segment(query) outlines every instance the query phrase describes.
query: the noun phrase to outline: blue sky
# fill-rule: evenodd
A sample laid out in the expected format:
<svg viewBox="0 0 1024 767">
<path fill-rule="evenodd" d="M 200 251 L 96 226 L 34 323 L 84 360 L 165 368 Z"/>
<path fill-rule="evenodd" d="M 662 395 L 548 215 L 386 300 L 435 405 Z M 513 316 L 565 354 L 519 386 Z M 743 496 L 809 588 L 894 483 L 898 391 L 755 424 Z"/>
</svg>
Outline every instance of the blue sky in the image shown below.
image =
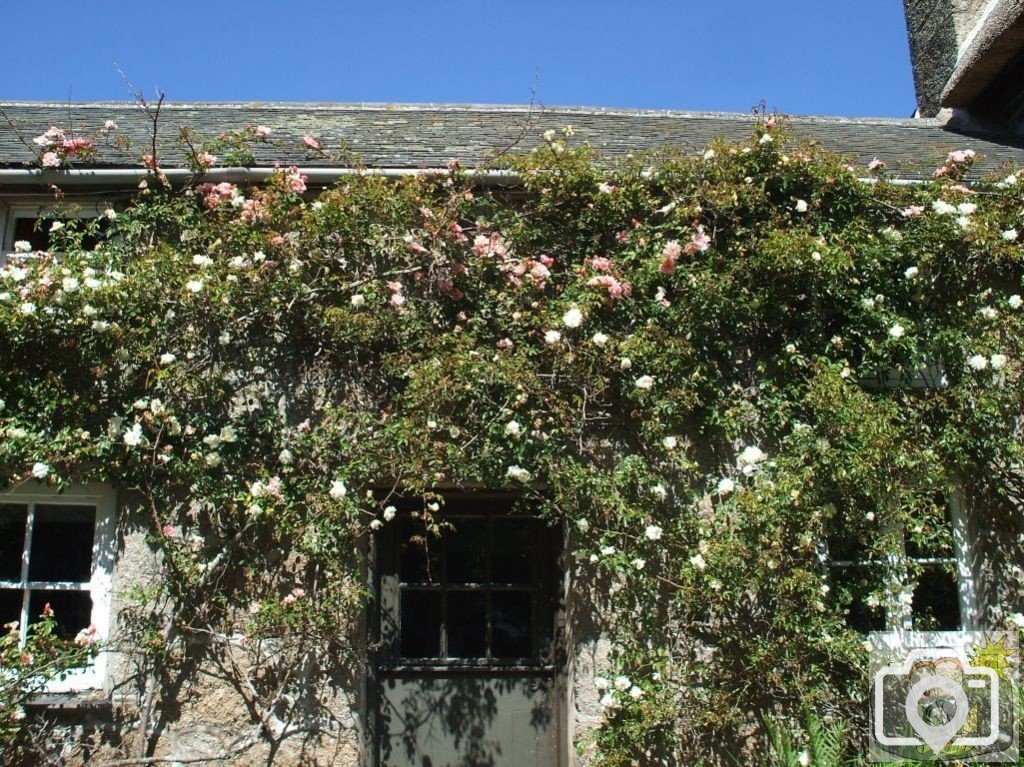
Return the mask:
<svg viewBox="0 0 1024 767">
<path fill-rule="evenodd" d="M 747 112 L 761 100 L 782 113 L 906 117 L 914 111 L 914 98 L 901 0 L 518 0 L 398 0 L 314 2 L 195 0 L 47 0 L 44 11 L 33 3 L 10 2 L 4 10 L 4 28 L 33 34 L 41 45 L 9 49 L 0 76 L 0 100 L 124 100 L 129 93 L 114 63 L 149 97 L 161 88 L 172 101 L 443 102 L 525 104 L 533 97 L 542 104 Z"/>
</svg>

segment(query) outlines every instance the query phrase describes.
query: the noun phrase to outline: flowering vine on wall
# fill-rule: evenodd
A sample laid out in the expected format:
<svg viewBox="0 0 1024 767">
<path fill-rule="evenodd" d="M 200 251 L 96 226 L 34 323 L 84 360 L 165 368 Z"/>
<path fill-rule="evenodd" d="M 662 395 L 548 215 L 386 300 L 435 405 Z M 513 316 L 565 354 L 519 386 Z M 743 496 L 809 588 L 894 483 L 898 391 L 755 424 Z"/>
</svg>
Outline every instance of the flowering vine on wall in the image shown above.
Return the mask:
<svg viewBox="0 0 1024 767">
<path fill-rule="evenodd" d="M 297 169 L 281 169 L 261 188 L 204 182 L 202 172 L 270 133 L 260 125 L 229 133 L 194 151 L 196 183 L 173 189 L 149 155 L 150 177 L 131 204 L 101 217 L 53 223 L 51 252 L 23 252 L 0 271 L 0 433 L 0 460 L 6 484 L 106 481 L 138 496 L 152 544 L 161 554 L 165 577 L 156 592 L 138 595 L 129 627 L 146 645 L 144 707 L 161 712 L 161 679 L 190 652 L 189 638 L 244 631 L 264 683 L 238 686 L 271 738 L 288 736 L 302 712 L 281 707 L 289 665 L 361 662 L 354 635 L 364 600 L 360 541 L 395 519 L 394 494 L 428 496 L 449 487 L 515 488 L 527 506 L 567 529 L 574 598 L 603 616 L 614 653 L 598 680 L 605 721 L 581 743 L 597 764 L 716 763 L 757 742 L 761 725 L 812 712 L 846 724 L 854 745 L 860 720 L 861 637 L 845 623 L 854 596 L 897 610 L 884 583 L 865 595 L 833 587 L 819 544 L 838 529 L 880 558 L 897 546 L 893 528 L 923 539 L 940 534 L 933 505 L 919 489 L 969 483 L 982 497 L 1001 498 L 1019 487 L 1022 311 L 1021 182 L 1014 173 L 965 186 L 973 155 L 952 151 L 930 183 L 895 186 L 881 162 L 862 169 L 809 145 L 794 145 L 770 118 L 742 145 L 713 144 L 702 155 L 635 158 L 611 167 L 565 132 L 545 134 L 541 149 L 511 163 L 523 182 L 514 195 L 479 187 L 469 171 L 391 181 L 367 174 L 312 192 Z M 87 160 L 92 146 L 54 127 L 38 138 L 44 167 Z M 996 502 L 974 510 L 998 529 L 1017 529 L 1016 512 Z M 275 654 L 259 654 L 266 637 L 275 638 Z M 326 151 L 312 135 L 306 151 Z"/>
</svg>

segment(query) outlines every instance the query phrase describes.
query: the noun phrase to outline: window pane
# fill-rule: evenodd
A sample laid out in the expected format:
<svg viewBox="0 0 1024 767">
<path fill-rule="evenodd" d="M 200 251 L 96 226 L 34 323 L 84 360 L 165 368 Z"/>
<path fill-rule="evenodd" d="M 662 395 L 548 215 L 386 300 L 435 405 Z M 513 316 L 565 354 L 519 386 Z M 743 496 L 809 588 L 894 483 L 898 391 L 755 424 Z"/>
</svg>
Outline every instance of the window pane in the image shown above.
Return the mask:
<svg viewBox="0 0 1024 767">
<path fill-rule="evenodd" d="M 34 218 L 16 218 L 15 223 L 14 241 L 24 240 L 29 242 L 33 250 L 48 250 L 50 243 L 49 227 L 53 220 L 41 220 Z"/>
<path fill-rule="evenodd" d="M 492 653 L 493 657 L 514 658 L 526 658 L 532 655 L 532 643 L 531 596 L 530 592 L 492 592 Z"/>
<path fill-rule="evenodd" d="M 486 654 L 486 594 L 478 591 L 454 591 L 448 593 L 448 658 L 484 658 Z"/>
<path fill-rule="evenodd" d="M 22 559 L 25 541 L 25 530 L 27 515 L 27 507 L 23 505 L 11 504 L 0 504 L 0 580 L 20 582 Z"/>
<path fill-rule="evenodd" d="M 95 508 L 91 506 L 41 505 L 36 505 L 30 554 L 29 579 L 33 581 L 48 581 L 85 582 L 90 580 L 95 519 Z"/>
<path fill-rule="evenodd" d="M 938 567 L 928 567 L 923 570 L 913 594 L 912 608 L 914 628 L 918 630 L 958 630 L 960 626 L 959 599 L 956 580 L 953 575 Z"/>
<path fill-rule="evenodd" d="M 494 548 L 492 556 L 492 570 L 491 581 L 499 583 L 531 584 L 531 554 L 537 557 L 537 552 L 532 551 L 531 534 L 534 524 L 531 520 L 521 519 L 499 519 L 494 522 Z"/>
<path fill-rule="evenodd" d="M 884 609 L 880 606 L 870 606 L 867 602 L 869 595 L 879 587 L 879 572 L 869 567 L 832 567 L 831 572 L 831 594 L 842 611 L 849 627 L 862 633 L 873 631 L 883 631 L 886 627 Z"/>
<path fill-rule="evenodd" d="M 400 580 L 405 583 L 438 583 L 441 577 L 441 566 L 440 555 L 442 540 L 427 533 L 422 522 L 405 517 L 401 522 L 399 547 L 400 569 Z"/>
<path fill-rule="evenodd" d="M 419 591 L 402 589 L 400 596 L 400 655 L 404 658 L 434 658 L 440 656 L 440 644 L 442 616 L 441 593 L 434 591 Z"/>
<path fill-rule="evenodd" d="M 454 518 L 449 520 L 454 528 L 443 533 L 447 556 L 447 583 L 481 583 L 487 580 L 486 569 L 488 540 L 487 519 Z"/>
<path fill-rule="evenodd" d="M 30 592 L 29 607 L 29 622 L 36 622 L 43 611 L 45 604 L 49 603 L 57 622 L 59 635 L 66 639 L 72 639 L 82 629 L 88 627 L 91 622 L 92 601 L 89 591 L 39 590 Z"/>
<path fill-rule="evenodd" d="M 911 529 L 907 529 L 906 552 L 910 558 L 954 558 L 952 542 L 952 524 L 949 503 L 943 494 L 935 494 L 917 499 L 917 518 L 919 522 Z"/>
<path fill-rule="evenodd" d="M 5 589 L 0 589 L 0 626 L 8 623 L 12 621 L 18 621 L 20 624 L 23 596 L 22 590 Z"/>
</svg>

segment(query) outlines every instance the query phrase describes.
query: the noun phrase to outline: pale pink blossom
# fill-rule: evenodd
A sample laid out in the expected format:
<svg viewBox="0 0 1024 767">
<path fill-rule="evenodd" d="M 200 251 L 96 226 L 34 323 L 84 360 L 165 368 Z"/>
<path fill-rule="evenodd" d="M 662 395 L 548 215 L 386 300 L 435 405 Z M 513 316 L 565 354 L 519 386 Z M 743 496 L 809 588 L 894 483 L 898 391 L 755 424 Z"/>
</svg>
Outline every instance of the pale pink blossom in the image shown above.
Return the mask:
<svg viewBox="0 0 1024 767">
<path fill-rule="evenodd" d="M 202 168 L 208 168 L 214 165 L 217 161 L 217 157 L 207 152 L 202 152 L 197 154 L 195 159 L 198 166 Z"/>
<path fill-rule="evenodd" d="M 285 177 L 285 181 L 288 187 L 293 193 L 300 194 L 306 191 L 307 187 L 305 182 L 308 180 L 308 177 L 300 174 L 297 168 L 293 166 L 288 169 Z"/>
<path fill-rule="evenodd" d="M 41 159 L 41 165 L 45 168 L 52 168 L 59 167 L 61 163 L 61 160 L 58 154 L 54 152 L 45 152 Z"/>
<path fill-rule="evenodd" d="M 965 163 L 976 158 L 976 151 L 969 149 L 964 150 L 959 150 L 951 151 L 948 155 L 948 161 L 954 163 Z"/>
<path fill-rule="evenodd" d="M 311 150 L 318 151 L 322 150 L 322 145 L 320 141 L 316 138 L 312 136 L 307 135 L 303 137 L 303 142 L 306 148 Z"/>
<path fill-rule="evenodd" d="M 918 205 L 912 205 L 902 209 L 901 214 L 906 218 L 913 218 L 921 215 L 925 210 L 924 206 Z"/>
</svg>

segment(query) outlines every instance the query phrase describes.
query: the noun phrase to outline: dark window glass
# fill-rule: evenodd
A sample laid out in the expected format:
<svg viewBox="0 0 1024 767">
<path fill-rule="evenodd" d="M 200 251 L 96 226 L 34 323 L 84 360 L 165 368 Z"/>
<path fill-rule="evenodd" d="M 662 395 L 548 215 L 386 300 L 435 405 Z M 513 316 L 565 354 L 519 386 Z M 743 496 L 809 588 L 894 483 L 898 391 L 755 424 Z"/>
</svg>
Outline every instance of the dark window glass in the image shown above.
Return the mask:
<svg viewBox="0 0 1024 767">
<path fill-rule="evenodd" d="M 23 598 L 23 593 L 21 590 L 7 589 L 0 589 L 0 626 L 8 623 L 12 621 L 18 621 L 20 624 Z M 2 631 L 6 634 L 6 629 Z"/>
<path fill-rule="evenodd" d="M 92 601 L 88 591 L 55 590 L 38 590 L 30 592 L 29 609 L 29 621 L 36 622 L 48 603 L 53 611 L 57 623 L 59 636 L 66 639 L 73 639 L 80 630 L 88 627 L 91 621 Z"/>
<path fill-rule="evenodd" d="M 494 657 L 505 658 L 524 658 L 532 656 L 532 626 L 531 593 L 527 591 L 497 591 L 492 593 L 492 653 Z"/>
<path fill-rule="evenodd" d="M 450 591 L 448 595 L 448 649 L 447 656 L 451 658 L 483 658 L 487 655 L 486 648 L 486 635 L 487 631 L 486 616 L 486 593 L 479 591 Z"/>
<path fill-rule="evenodd" d="M 531 534 L 536 524 L 533 520 L 504 518 L 494 521 L 494 544 L 492 560 L 492 573 L 491 580 L 496 583 L 527 584 L 532 581 L 531 557 L 536 555 L 531 544 Z"/>
<path fill-rule="evenodd" d="M 423 591 L 402 589 L 400 596 L 400 653 L 405 658 L 433 658 L 440 657 L 441 647 L 442 605 L 442 593 L 434 591 Z"/>
<path fill-rule="evenodd" d="M 402 519 L 399 544 L 400 578 L 402 582 L 422 584 L 439 582 L 441 577 L 441 557 L 442 543 L 441 539 L 429 535 L 421 522 L 407 517 Z"/>
<path fill-rule="evenodd" d="M 881 631 L 886 628 L 885 611 L 881 606 L 869 606 L 865 601 L 866 596 L 877 588 L 880 569 L 868 566 L 849 566 L 847 567 L 833 567 L 831 573 L 832 582 L 831 593 L 841 609 L 850 628 L 862 633 L 873 631 Z"/>
<path fill-rule="evenodd" d="M 52 239 L 50 231 L 51 225 L 58 219 L 50 218 L 20 217 L 15 220 L 14 233 L 14 241 L 24 240 L 29 242 L 33 251 L 51 251 Z M 98 234 L 90 234 L 82 237 L 82 248 L 87 251 L 94 250 L 109 227 L 109 221 L 105 217 L 97 220 L 82 220 L 82 226 L 98 226 Z"/>
<path fill-rule="evenodd" d="M 0 504 L 0 580 L 7 581 L 20 582 L 21 576 L 22 559 L 25 543 L 25 533 L 27 514 L 27 507 L 23 505 L 9 504 Z"/>
<path fill-rule="evenodd" d="M 35 508 L 29 567 L 29 581 L 71 582 L 85 582 L 90 580 L 95 519 L 95 508 L 91 506 L 40 505 Z"/>
<path fill-rule="evenodd" d="M 446 550 L 446 579 L 448 583 L 482 583 L 487 580 L 488 526 L 486 519 L 464 518 L 450 519 L 453 529 L 443 533 Z"/>
<path fill-rule="evenodd" d="M 930 566 L 923 569 L 913 594 L 912 608 L 914 628 L 920 630 L 958 630 L 960 626 L 959 598 L 956 578 L 942 567 Z"/>
<path fill-rule="evenodd" d="M 32 250 L 48 250 L 50 243 L 49 226 L 53 221 L 33 218 L 17 218 L 15 222 L 14 241 L 27 241 L 31 244 Z"/>
</svg>

